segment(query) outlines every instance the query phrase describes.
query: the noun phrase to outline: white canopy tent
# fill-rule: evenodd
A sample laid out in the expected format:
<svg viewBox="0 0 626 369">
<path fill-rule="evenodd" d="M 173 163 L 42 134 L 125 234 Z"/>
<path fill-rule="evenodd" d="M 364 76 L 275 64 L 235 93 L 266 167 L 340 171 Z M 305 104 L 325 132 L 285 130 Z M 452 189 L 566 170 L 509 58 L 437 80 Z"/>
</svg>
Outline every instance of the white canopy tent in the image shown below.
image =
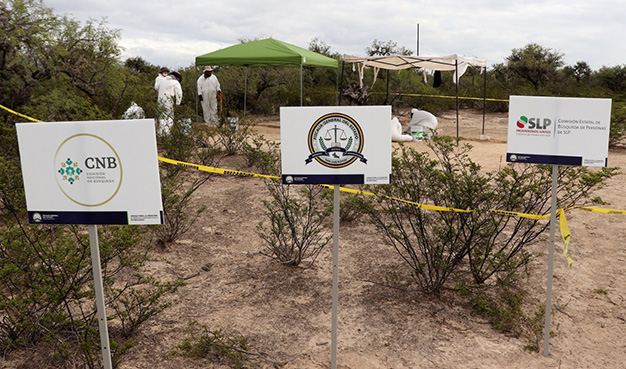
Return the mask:
<svg viewBox="0 0 626 369">
<path fill-rule="evenodd" d="M 453 78 L 456 88 L 456 109 L 457 131 L 457 143 L 459 138 L 459 113 L 458 90 L 458 82 L 460 77 L 464 74 L 468 67 L 475 67 L 484 68 L 486 73 L 487 59 L 480 59 L 472 57 L 466 57 L 456 54 L 445 56 L 406 56 L 402 55 L 380 56 L 371 56 L 363 57 L 348 55 L 343 55 L 343 61 L 355 64 L 359 67 L 360 84 L 362 85 L 363 74 L 364 68 L 370 67 L 374 69 L 374 82 L 380 69 L 393 70 L 399 70 L 411 68 L 421 68 L 434 71 L 454 71 Z M 484 133 L 484 121 L 483 123 L 483 135 Z M 483 111 L 485 102 L 483 101 Z"/>
</svg>

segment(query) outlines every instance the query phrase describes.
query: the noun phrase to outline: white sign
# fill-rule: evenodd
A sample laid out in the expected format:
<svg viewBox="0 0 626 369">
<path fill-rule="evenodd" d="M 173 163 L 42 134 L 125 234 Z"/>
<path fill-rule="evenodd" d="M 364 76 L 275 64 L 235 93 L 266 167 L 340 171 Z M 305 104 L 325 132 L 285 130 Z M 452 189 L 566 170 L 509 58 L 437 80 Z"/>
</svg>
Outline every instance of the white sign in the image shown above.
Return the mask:
<svg viewBox="0 0 626 369">
<path fill-rule="evenodd" d="M 56 224 L 163 224 L 163 216 L 154 119 L 136 120 L 69 122 L 39 123 L 20 123 L 16 124 L 29 219 L 31 223 Z"/>
<path fill-rule="evenodd" d="M 507 149 L 507 161 L 528 163 L 562 165 L 587 166 L 607 166 L 611 108 L 611 99 L 510 96 Z"/>
<path fill-rule="evenodd" d="M 282 180 L 284 184 L 389 184 L 391 175 L 391 106 L 335 106 L 333 107 L 281 107 L 280 116 L 282 164 Z"/>
</svg>

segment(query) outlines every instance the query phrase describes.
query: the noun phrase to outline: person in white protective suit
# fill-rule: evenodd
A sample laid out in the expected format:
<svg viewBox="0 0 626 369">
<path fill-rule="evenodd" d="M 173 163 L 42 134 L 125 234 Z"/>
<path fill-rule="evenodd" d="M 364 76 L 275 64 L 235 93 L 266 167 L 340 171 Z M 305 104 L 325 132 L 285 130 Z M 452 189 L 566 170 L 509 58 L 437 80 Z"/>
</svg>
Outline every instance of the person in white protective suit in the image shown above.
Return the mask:
<svg viewBox="0 0 626 369">
<path fill-rule="evenodd" d="M 165 80 L 169 73 L 170 73 L 169 68 L 165 67 L 161 68 L 159 73 L 155 79 L 154 88 L 157 91 L 159 91 L 159 85 L 161 81 Z"/>
<path fill-rule="evenodd" d="M 402 125 L 399 121 L 398 118 L 394 117 L 391 121 L 391 137 L 392 141 L 401 142 L 412 141 L 413 139 L 412 135 L 402 134 Z"/>
<path fill-rule="evenodd" d="M 213 73 L 214 69 L 210 66 L 206 66 L 202 74 L 197 81 L 197 91 L 199 100 L 200 100 L 203 111 L 203 115 L 205 123 L 216 126 L 218 124 L 217 105 L 217 96 L 221 94 L 221 89 L 220 84 L 217 78 Z"/>
<path fill-rule="evenodd" d="M 158 91 L 158 102 L 159 116 L 158 120 L 159 124 L 159 134 L 168 134 L 173 123 L 174 119 L 174 104 L 179 105 L 181 104 L 183 94 L 181 85 L 182 77 L 179 72 L 173 72 L 159 82 Z"/>
<path fill-rule="evenodd" d="M 428 138 L 432 137 L 436 128 L 437 128 L 438 124 L 437 118 L 431 113 L 426 111 L 413 108 L 411 111 L 411 120 L 408 125 L 406 130 L 408 134 L 412 134 L 412 132 L 422 132 L 423 137 Z"/>
<path fill-rule="evenodd" d="M 128 109 L 123 113 L 122 118 L 127 120 L 130 119 L 144 119 L 145 117 L 145 111 L 138 105 L 133 101 Z"/>
</svg>

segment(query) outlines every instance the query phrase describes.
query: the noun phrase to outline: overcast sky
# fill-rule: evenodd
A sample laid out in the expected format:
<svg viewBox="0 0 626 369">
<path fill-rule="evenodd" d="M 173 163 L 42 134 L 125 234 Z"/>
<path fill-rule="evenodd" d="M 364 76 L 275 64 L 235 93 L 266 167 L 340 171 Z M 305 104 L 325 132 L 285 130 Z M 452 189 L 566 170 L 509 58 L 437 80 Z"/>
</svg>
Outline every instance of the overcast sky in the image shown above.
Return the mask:
<svg viewBox="0 0 626 369">
<path fill-rule="evenodd" d="M 530 43 L 535 43 L 563 54 L 563 59 L 568 66 L 584 60 L 594 71 L 603 66 L 618 66 L 626 64 L 626 1 L 622 0 L 386 0 L 314 0 L 310 1 L 286 0 L 165 1 L 161 0 L 44 0 L 44 4 L 59 14 L 65 14 L 79 20 L 107 18 L 108 28 L 120 30 L 124 58 L 138 56 L 155 65 L 179 68 L 193 65 L 196 56 L 239 43 L 239 39 L 273 38 L 306 48 L 312 39 L 317 38 L 329 46 L 333 53 L 363 55 L 373 40 L 391 41 L 416 53 L 418 42 L 417 31 L 419 23 L 419 55 L 441 55 L 458 54 L 487 59 L 488 64 L 502 63 L 514 48 L 521 48 Z"/>
</svg>

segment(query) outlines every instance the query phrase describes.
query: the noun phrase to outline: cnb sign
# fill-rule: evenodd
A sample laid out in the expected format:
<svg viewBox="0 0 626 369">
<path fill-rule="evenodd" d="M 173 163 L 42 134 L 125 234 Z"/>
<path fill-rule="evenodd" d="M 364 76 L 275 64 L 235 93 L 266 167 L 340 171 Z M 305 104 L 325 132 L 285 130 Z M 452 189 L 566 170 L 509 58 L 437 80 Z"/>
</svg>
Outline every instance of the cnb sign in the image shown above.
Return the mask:
<svg viewBox="0 0 626 369">
<path fill-rule="evenodd" d="M 116 121 L 45 123 L 18 123 L 17 128 L 27 204 L 31 223 L 80 224 L 162 224 L 162 209 L 154 124 L 153 120 L 126 120 Z"/>
</svg>

